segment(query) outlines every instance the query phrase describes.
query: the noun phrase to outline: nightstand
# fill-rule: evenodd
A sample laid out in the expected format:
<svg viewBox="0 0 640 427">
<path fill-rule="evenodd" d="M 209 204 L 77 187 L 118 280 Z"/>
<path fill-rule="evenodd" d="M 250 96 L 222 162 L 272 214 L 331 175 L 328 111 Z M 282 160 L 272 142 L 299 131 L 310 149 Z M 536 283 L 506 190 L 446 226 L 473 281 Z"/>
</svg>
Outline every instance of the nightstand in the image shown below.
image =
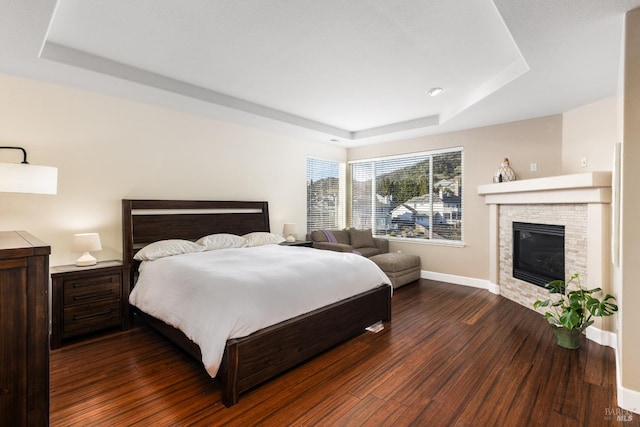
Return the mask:
<svg viewBox="0 0 640 427">
<path fill-rule="evenodd" d="M 294 246 L 309 247 L 313 247 L 313 241 L 302 241 L 286 242 L 287 241 L 280 243 L 280 245 L 285 246 Z"/>
<path fill-rule="evenodd" d="M 130 325 L 129 306 L 128 302 L 129 292 L 129 266 L 119 261 L 100 261 L 96 265 L 82 267 L 71 265 L 58 266 L 50 268 L 52 283 L 52 316 L 51 349 L 59 348 L 64 340 L 114 327 L 119 327 L 123 330 L 128 329 Z"/>
</svg>

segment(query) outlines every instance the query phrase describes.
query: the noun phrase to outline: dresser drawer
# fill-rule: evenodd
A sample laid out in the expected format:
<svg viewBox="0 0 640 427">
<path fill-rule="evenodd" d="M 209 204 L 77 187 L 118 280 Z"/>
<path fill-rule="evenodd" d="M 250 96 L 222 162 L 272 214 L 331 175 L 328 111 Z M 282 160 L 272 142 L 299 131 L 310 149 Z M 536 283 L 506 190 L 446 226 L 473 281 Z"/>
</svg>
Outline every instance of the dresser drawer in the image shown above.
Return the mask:
<svg viewBox="0 0 640 427">
<path fill-rule="evenodd" d="M 121 276 L 117 274 L 99 276 L 74 279 L 64 281 L 64 305 L 83 304 L 109 299 L 119 299 L 121 292 Z"/>
<path fill-rule="evenodd" d="M 63 337 L 66 338 L 114 326 L 119 326 L 121 321 L 120 310 L 120 300 L 71 306 L 64 308 L 63 333 Z"/>
</svg>

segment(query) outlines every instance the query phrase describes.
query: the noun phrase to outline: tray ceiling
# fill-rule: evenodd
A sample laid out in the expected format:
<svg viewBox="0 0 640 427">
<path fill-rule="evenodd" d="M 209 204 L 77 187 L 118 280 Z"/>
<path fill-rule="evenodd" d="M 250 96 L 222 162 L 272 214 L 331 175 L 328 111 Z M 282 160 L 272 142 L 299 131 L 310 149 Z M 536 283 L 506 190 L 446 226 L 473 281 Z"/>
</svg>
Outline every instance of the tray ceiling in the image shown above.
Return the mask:
<svg viewBox="0 0 640 427">
<path fill-rule="evenodd" d="M 48 80 L 212 117 L 240 122 L 350 146 L 556 114 L 617 93 L 624 12 L 640 4 L 640 0 L 618 1 L 592 0 L 559 2 L 555 0 L 526 1 L 498 0 L 401 1 L 365 0 L 338 1 L 228 0 L 135 0 L 73 0 L 16 2 L 0 1 L 1 33 L 11 39 L 0 43 L 0 53 L 9 53 L 0 71 Z M 435 86 L 444 89 L 439 96 L 431 97 L 424 93 Z"/>
</svg>

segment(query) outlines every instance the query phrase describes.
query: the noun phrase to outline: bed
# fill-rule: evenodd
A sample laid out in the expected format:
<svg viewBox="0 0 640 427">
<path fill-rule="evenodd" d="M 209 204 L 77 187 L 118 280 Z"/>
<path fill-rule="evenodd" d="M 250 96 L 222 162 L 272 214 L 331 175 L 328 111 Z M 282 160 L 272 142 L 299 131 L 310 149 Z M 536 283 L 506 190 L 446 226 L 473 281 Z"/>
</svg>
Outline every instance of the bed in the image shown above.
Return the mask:
<svg viewBox="0 0 640 427">
<path fill-rule="evenodd" d="M 222 403 L 228 407 L 238 403 L 240 394 L 309 359 L 332 347 L 361 333 L 370 325 L 391 320 L 391 287 L 385 284 L 263 328 L 244 337 L 228 339 L 224 344 L 222 359 L 216 374 L 222 386 Z M 194 241 L 204 236 L 219 233 L 242 235 L 253 232 L 270 232 L 268 203 L 260 201 L 126 200 L 122 200 L 123 227 L 123 259 L 133 266 L 131 281 L 133 287 L 138 279 L 139 262 L 134 259 L 135 252 L 149 243 L 169 239 L 181 239 Z M 198 360 L 202 360 L 203 350 L 185 335 L 182 331 L 147 313 L 137 310 L 138 314 L 157 330 Z M 309 248 L 297 248 L 312 251 L 317 251 Z"/>
</svg>

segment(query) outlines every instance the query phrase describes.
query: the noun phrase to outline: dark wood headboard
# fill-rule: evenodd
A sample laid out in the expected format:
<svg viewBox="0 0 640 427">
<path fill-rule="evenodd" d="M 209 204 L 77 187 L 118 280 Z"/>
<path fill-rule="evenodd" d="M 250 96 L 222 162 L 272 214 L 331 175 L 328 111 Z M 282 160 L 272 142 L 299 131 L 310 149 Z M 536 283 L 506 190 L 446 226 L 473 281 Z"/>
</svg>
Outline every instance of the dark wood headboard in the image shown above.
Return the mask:
<svg viewBox="0 0 640 427">
<path fill-rule="evenodd" d="M 137 263 L 132 259 L 138 249 L 145 245 L 156 241 L 170 239 L 182 239 L 194 241 L 206 235 L 217 233 L 227 233 L 242 235 L 250 232 L 265 231 L 270 231 L 269 220 L 268 203 L 263 201 L 230 201 L 176 200 L 142 200 L 122 199 L 123 248 L 123 261 L 129 263 L 132 267 L 132 286 L 134 272 L 137 273 Z"/>
</svg>

